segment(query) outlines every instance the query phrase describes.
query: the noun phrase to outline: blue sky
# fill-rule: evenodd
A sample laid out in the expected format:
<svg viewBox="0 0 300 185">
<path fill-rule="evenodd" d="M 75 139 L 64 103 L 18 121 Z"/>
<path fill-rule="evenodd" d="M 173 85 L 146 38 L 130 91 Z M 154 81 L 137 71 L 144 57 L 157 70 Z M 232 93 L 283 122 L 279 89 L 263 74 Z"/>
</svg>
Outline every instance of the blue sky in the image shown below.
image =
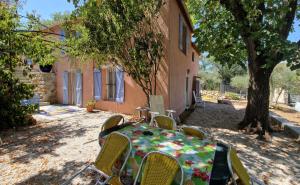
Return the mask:
<svg viewBox="0 0 300 185">
<path fill-rule="evenodd" d="M 67 0 L 24 0 L 23 6 L 21 10 L 20 11 L 21 14 L 24 15 L 28 12 L 31 13 L 32 11 L 36 11 L 36 13 L 40 15 L 42 19 L 50 19 L 52 14 L 56 12 L 62 12 L 66 11 L 71 12 L 74 8 L 73 4 L 72 3 L 68 3 Z"/>
<path fill-rule="evenodd" d="M 67 11 L 71 12 L 74 8 L 73 4 L 72 3 L 68 3 L 67 0 L 25 0 L 24 2 L 23 9 L 19 12 L 23 15 L 27 14 L 25 13 L 27 12 L 31 12 L 35 9 L 36 13 L 40 15 L 42 19 L 50 19 L 52 14 L 56 12 L 62 12 Z M 297 41 L 300 40 L 300 21 L 298 20 L 297 20 L 294 25 L 295 25 L 295 32 L 289 34 L 289 40 L 293 41 Z"/>
</svg>

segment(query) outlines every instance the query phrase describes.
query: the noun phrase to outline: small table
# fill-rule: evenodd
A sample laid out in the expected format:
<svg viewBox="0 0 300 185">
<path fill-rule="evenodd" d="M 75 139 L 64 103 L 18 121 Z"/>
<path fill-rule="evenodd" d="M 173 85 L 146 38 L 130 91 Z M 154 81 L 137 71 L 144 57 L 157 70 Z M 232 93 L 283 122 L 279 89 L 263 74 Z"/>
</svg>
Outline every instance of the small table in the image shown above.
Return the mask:
<svg viewBox="0 0 300 185">
<path fill-rule="evenodd" d="M 171 155 L 177 159 L 183 168 L 184 172 L 184 183 L 192 183 L 202 185 L 209 184 L 212 170 L 214 157 L 216 149 L 216 143 L 208 140 L 201 140 L 195 137 L 187 136 L 180 132 L 173 130 L 167 130 L 150 126 L 146 124 L 141 124 L 139 125 L 134 125 L 128 126 L 119 130 L 118 131 L 128 136 L 131 140 L 133 147 L 131 156 L 127 164 L 127 173 L 135 178 L 139 167 L 143 158 L 148 152 L 155 151 L 160 151 Z M 151 136 L 142 134 L 145 131 L 149 131 L 154 134 Z"/>
</svg>

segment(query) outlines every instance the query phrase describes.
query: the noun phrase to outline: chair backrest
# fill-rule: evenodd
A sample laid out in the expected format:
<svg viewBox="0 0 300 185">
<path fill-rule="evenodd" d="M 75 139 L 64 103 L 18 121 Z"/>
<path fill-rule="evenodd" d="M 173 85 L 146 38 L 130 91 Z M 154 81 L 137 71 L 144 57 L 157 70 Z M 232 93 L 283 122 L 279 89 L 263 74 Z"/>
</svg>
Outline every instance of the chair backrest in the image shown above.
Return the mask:
<svg viewBox="0 0 300 185">
<path fill-rule="evenodd" d="M 163 96 L 159 95 L 150 95 L 150 111 L 155 112 L 159 112 L 159 114 L 164 115 L 165 113 L 164 107 L 164 103 Z"/>
<path fill-rule="evenodd" d="M 202 101 L 201 93 L 199 91 L 199 96 L 196 96 L 196 92 L 194 91 L 193 90 L 193 94 L 195 102 L 198 103 Z"/>
<path fill-rule="evenodd" d="M 103 131 L 113 127 L 119 124 L 122 119 L 124 123 L 124 117 L 121 115 L 115 115 L 113 116 L 112 116 L 106 120 L 103 124 L 101 128 L 101 131 Z"/>
<path fill-rule="evenodd" d="M 197 128 L 184 126 L 185 127 L 182 127 L 183 132 L 187 135 L 198 137 L 200 139 L 205 139 L 206 137 L 205 133 L 198 129 Z"/>
<path fill-rule="evenodd" d="M 127 154 L 125 158 L 124 162 L 121 168 L 120 172 L 122 172 L 129 157 L 132 147 L 130 140 L 127 136 L 121 133 L 117 132 L 114 132 L 107 136 L 105 140 L 104 144 L 96 159 L 95 164 L 94 164 L 97 169 L 105 173 L 106 175 L 110 176 L 114 175 L 112 170 L 113 166 L 116 162 L 126 150 L 127 148 Z"/>
<path fill-rule="evenodd" d="M 173 181 L 178 171 L 179 170 L 180 170 L 181 176 L 181 180 L 180 185 L 182 185 L 184 180 L 183 177 L 184 175 L 183 170 L 181 166 L 177 160 L 173 157 L 167 154 L 162 153 L 157 151 L 155 152 L 151 152 L 146 155 L 143 159 L 136 177 L 134 184 L 136 185 L 139 179 L 142 170 L 143 171 L 140 185 L 170 185 Z"/>
<path fill-rule="evenodd" d="M 235 181 L 234 177 L 234 173 L 237 175 L 240 181 L 243 185 L 250 185 L 251 179 L 247 171 L 243 165 L 238 157 L 235 149 L 231 147 L 230 147 L 228 155 L 228 166 L 231 173 L 232 177 L 233 180 L 235 185 L 237 184 Z"/>
<path fill-rule="evenodd" d="M 166 116 L 162 115 L 158 115 L 154 117 L 154 119 L 158 127 L 161 128 L 171 130 L 175 130 L 176 128 L 176 122 L 173 118 Z"/>
</svg>

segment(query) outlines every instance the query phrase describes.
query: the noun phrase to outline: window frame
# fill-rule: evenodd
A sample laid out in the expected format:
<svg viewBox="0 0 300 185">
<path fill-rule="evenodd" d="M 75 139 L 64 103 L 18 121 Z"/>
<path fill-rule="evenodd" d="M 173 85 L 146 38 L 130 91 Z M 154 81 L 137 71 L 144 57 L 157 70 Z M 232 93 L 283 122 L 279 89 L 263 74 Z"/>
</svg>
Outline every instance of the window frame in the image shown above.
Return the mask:
<svg viewBox="0 0 300 185">
<path fill-rule="evenodd" d="M 187 55 L 189 39 L 190 38 L 189 35 L 189 31 L 187 26 L 182 15 L 180 13 L 179 15 L 179 36 L 178 40 L 179 44 L 179 49 L 186 55 Z"/>
<path fill-rule="evenodd" d="M 94 92 L 94 98 L 97 102 L 98 101 L 102 100 L 102 90 L 103 86 L 102 81 L 102 69 L 100 68 L 95 68 L 93 74 L 94 80 L 93 84 L 94 88 L 93 94 Z M 96 76 L 95 73 L 99 73 L 100 75 L 100 80 L 99 78 L 100 82 L 99 96 L 100 97 L 96 96 L 96 87 L 95 83 L 96 79 L 95 80 Z"/>
<path fill-rule="evenodd" d="M 196 53 L 192 52 L 192 62 L 196 61 L 195 60 L 195 54 Z"/>
<path fill-rule="evenodd" d="M 107 68 L 106 75 L 106 89 L 107 93 L 106 98 L 108 101 L 116 101 L 116 69 L 112 67 L 108 67 L 110 68 Z"/>
</svg>

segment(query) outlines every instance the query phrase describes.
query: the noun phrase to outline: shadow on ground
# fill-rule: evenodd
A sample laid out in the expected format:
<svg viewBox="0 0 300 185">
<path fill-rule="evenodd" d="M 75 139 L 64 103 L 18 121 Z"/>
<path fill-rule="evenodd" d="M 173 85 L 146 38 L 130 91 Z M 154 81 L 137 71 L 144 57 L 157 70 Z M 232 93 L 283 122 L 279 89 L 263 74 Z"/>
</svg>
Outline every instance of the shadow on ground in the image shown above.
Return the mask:
<svg viewBox="0 0 300 185">
<path fill-rule="evenodd" d="M 40 172 L 36 175 L 34 175 L 23 181 L 16 184 L 17 185 L 29 185 L 27 184 L 34 185 L 41 185 L 39 184 L 48 185 L 61 184 L 63 183 L 73 175 L 81 169 L 85 167 L 86 163 L 81 162 L 69 161 L 64 164 L 61 169 L 57 170 L 58 169 L 53 169 L 47 170 Z M 93 174 L 88 172 L 75 178 L 71 183 L 75 182 L 81 184 L 95 184 L 95 183 L 92 179 Z"/>
<path fill-rule="evenodd" d="M 0 148 L 3 153 L 8 153 L 13 154 L 10 156 L 13 163 L 27 163 L 31 160 L 47 154 L 56 156 L 55 150 L 56 148 L 66 144 L 66 143 L 59 141 L 63 138 L 79 137 L 85 134 L 87 128 L 77 128 L 75 129 L 69 125 L 62 123 L 60 124 L 50 125 L 46 127 L 39 125 L 34 126 L 25 128 L 17 132 L 12 131 L 8 131 L 3 138 L 4 143 L 8 143 L 1 146 Z M 17 157 L 13 155 L 16 150 L 22 150 L 22 155 L 17 156 Z"/>
<path fill-rule="evenodd" d="M 33 159 L 38 158 L 44 155 L 49 155 L 58 156 L 55 152 L 56 148 L 68 144 L 61 140 L 68 138 L 72 138 L 79 137 L 83 137 L 88 129 L 100 129 L 100 124 L 96 126 L 76 126 L 78 121 L 72 121 L 72 120 L 67 123 L 64 121 L 59 121 L 55 124 L 51 124 L 46 126 L 41 124 L 29 127 L 25 127 L 20 130 L 16 131 L 11 130 L 4 133 L 3 132 L 1 137 L 4 143 L 4 144 L 0 146 L 0 154 L 10 153 L 11 162 L 16 163 L 28 163 Z M 82 117 L 87 119 L 91 116 L 83 116 Z"/>
<path fill-rule="evenodd" d="M 264 179 L 271 184 L 283 184 L 287 185 L 289 184 L 293 185 L 300 184 L 300 144 L 298 143 L 283 132 L 277 132 L 272 135 L 272 142 L 267 142 L 256 140 L 256 135 L 250 135 L 237 130 L 237 124 L 243 119 L 245 107 L 238 105 L 228 105 L 212 103 L 206 103 L 205 109 L 201 108 L 197 108 L 186 121 L 186 124 L 190 125 L 199 126 L 208 132 L 215 140 L 229 144 L 233 146 L 237 149 L 240 158 L 248 169 L 250 173 L 262 179 Z"/>
</svg>

